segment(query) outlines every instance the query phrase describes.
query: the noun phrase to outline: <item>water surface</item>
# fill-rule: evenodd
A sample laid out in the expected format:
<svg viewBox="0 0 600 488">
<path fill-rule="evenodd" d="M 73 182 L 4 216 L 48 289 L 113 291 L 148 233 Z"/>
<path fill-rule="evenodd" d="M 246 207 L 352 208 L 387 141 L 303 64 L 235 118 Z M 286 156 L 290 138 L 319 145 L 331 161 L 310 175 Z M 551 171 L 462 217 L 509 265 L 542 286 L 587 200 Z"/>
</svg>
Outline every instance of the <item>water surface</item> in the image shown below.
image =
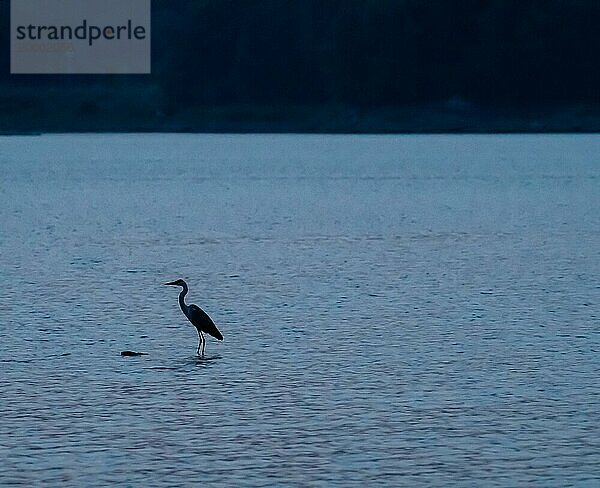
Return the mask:
<svg viewBox="0 0 600 488">
<path fill-rule="evenodd" d="M 56 135 L 0 138 L 0 336 L 0 485 L 88 486 L 111 483 L 126 486 L 325 486 L 597 486 L 600 476 L 599 289 L 600 263 L 600 136 L 569 136 Z M 161 283 L 182 277 L 190 283 L 189 301 L 206 309 L 223 332 L 224 343 L 208 339 L 206 360 L 195 358 L 196 335 L 177 307 L 177 290 Z M 147 357 L 120 357 L 122 350 L 147 351 Z"/>
</svg>

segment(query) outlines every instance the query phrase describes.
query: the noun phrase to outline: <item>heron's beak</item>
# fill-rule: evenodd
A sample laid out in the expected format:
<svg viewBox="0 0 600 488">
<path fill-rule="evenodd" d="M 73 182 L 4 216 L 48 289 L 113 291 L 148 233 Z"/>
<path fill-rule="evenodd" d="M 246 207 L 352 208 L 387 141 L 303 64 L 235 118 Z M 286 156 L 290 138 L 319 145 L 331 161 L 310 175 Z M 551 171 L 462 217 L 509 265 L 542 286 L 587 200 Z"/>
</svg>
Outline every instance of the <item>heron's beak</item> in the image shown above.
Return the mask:
<svg viewBox="0 0 600 488">
<path fill-rule="evenodd" d="M 172 285 L 177 286 L 177 283 L 175 282 L 166 282 L 168 283 L 164 283 L 164 285 Z"/>
</svg>

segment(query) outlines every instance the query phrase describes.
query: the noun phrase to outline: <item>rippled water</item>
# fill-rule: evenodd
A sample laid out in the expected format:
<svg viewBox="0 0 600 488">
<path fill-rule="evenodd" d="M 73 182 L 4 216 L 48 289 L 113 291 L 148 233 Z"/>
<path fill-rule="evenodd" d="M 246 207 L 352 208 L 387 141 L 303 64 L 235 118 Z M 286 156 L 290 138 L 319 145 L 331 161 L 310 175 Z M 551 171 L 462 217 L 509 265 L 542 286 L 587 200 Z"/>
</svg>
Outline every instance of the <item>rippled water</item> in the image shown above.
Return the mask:
<svg viewBox="0 0 600 488">
<path fill-rule="evenodd" d="M 127 486 L 318 486 L 597 486 L 600 479 L 600 313 L 600 191 L 600 136 L 471 136 L 57 135 L 0 138 L 0 335 L 0 485 L 89 486 L 116 484 Z M 223 332 L 224 343 L 208 339 L 206 360 L 195 358 L 196 334 L 177 308 L 177 290 L 161 283 L 183 277 L 190 285 L 189 301 L 205 308 Z M 122 350 L 144 351 L 147 357 L 120 357 Z"/>
</svg>

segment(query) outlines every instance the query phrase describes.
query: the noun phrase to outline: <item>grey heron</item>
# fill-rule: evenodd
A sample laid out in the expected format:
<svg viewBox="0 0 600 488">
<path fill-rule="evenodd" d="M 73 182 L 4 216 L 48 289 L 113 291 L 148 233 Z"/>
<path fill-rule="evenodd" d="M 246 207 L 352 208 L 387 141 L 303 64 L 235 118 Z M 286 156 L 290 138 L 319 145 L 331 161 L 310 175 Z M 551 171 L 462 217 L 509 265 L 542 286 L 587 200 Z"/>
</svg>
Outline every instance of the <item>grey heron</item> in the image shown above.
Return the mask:
<svg viewBox="0 0 600 488">
<path fill-rule="evenodd" d="M 223 336 L 209 316 L 199 307 L 193 304 L 187 305 L 184 300 L 185 297 L 188 292 L 188 287 L 185 281 L 179 278 L 178 280 L 166 283 L 164 285 L 178 286 L 183 287 L 179 295 L 179 304 L 183 313 L 197 330 L 199 338 L 199 342 L 197 350 L 198 355 L 204 356 L 205 340 L 203 333 L 206 333 L 219 340 L 223 340 Z M 202 352 L 199 351 L 202 346 Z"/>
</svg>

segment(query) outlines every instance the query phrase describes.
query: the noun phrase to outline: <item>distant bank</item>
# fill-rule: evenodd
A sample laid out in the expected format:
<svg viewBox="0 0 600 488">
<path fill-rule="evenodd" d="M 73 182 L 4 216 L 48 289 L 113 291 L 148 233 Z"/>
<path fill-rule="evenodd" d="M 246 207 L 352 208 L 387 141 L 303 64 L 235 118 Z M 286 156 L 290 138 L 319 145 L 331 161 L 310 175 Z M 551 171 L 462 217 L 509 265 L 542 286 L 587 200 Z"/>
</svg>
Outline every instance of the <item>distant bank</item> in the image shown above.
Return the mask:
<svg viewBox="0 0 600 488">
<path fill-rule="evenodd" d="M 442 104 L 431 104 L 423 106 L 367 108 L 342 106 L 250 106 L 246 105 L 197 107 L 171 112 L 153 109 L 140 104 L 136 105 L 124 103 L 119 107 L 98 102 L 83 101 L 79 103 L 68 103 L 49 106 L 44 102 L 11 107 L 0 112 L 0 135 L 27 134 L 32 135 L 49 132 L 150 132 L 249 133 L 436 133 L 555 132 L 600 132 L 600 112 L 582 105 L 563 106 L 550 108 L 521 110 L 477 107 L 453 101 Z"/>
</svg>

